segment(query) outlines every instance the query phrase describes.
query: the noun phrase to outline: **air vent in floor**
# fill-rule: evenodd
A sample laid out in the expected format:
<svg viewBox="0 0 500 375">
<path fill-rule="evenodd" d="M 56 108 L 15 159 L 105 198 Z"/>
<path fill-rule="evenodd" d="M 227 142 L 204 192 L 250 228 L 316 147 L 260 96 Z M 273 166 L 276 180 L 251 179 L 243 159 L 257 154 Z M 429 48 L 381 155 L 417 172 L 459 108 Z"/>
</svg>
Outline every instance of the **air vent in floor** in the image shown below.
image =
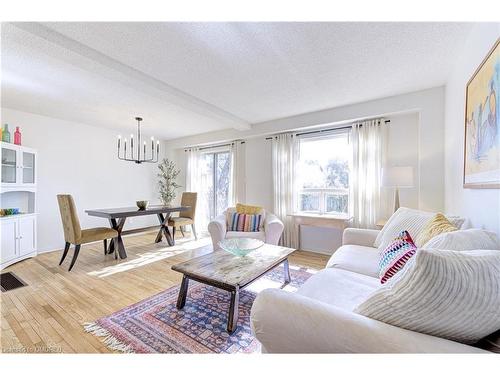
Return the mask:
<svg viewBox="0 0 500 375">
<path fill-rule="evenodd" d="M 1 290 L 2 292 L 6 292 L 15 289 L 26 286 L 27 284 L 25 283 L 13 273 L 11 272 L 1 273 L 0 278 Z"/>
</svg>

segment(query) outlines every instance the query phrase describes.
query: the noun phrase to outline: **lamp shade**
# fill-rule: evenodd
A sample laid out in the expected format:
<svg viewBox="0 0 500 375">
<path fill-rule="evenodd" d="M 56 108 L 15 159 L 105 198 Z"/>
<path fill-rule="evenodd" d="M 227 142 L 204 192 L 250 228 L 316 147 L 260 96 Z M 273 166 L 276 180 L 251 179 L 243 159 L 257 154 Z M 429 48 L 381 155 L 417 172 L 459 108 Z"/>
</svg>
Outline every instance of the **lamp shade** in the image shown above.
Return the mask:
<svg viewBox="0 0 500 375">
<path fill-rule="evenodd" d="M 394 187 L 405 188 L 413 187 L 413 168 L 409 166 L 404 167 L 388 167 L 382 169 L 382 185 L 385 187 Z"/>
</svg>

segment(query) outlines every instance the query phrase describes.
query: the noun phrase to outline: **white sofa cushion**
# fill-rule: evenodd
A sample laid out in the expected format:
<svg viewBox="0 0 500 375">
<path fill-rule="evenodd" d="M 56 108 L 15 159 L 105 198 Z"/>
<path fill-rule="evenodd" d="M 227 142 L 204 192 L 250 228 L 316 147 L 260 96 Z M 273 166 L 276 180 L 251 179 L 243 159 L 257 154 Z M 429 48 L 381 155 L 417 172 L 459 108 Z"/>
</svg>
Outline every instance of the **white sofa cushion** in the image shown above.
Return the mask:
<svg viewBox="0 0 500 375">
<path fill-rule="evenodd" d="M 248 238 L 253 238 L 261 240 L 265 242 L 265 232 L 261 231 L 257 232 L 251 232 L 231 231 L 227 231 L 226 234 L 225 238 L 243 238 L 241 237 Z"/>
<path fill-rule="evenodd" d="M 357 245 L 343 245 L 335 251 L 327 263 L 326 268 L 338 268 L 376 278 L 378 278 L 379 269 L 378 266 L 380 258 L 377 248 Z"/>
<path fill-rule="evenodd" d="M 299 294 L 346 310 L 351 311 L 363 301 L 379 286 L 379 281 L 375 278 L 340 269 L 330 269 L 326 268 L 312 276 L 301 286 L 297 292 Z"/>
<path fill-rule="evenodd" d="M 466 251 L 457 251 L 426 249 L 420 249 L 403 270 L 400 271 L 383 286 L 378 289 L 353 311 L 380 321 L 407 329 L 470 344 L 500 329 L 500 252 L 494 250 Z"/>
<path fill-rule="evenodd" d="M 400 207 L 389 219 L 377 236 L 374 244 L 380 251 L 386 248 L 399 233 L 403 230 L 407 230 L 412 238 L 416 239 L 428 222 L 436 213 L 417 210 L 404 207 Z M 446 217 L 456 228 L 461 228 L 466 219 L 455 216 L 446 215 Z"/>
<path fill-rule="evenodd" d="M 374 247 L 374 242 L 381 230 L 366 229 L 362 228 L 346 228 L 343 233 L 342 238 L 342 245 L 358 245 L 370 247 Z"/>
<path fill-rule="evenodd" d="M 481 229 L 469 229 L 465 230 L 461 230 L 450 232 L 440 234 L 434 237 L 425 244 L 422 248 L 427 248 L 460 251 L 485 249 L 483 250 L 500 250 L 500 241 L 495 233 L 486 231 Z"/>
</svg>

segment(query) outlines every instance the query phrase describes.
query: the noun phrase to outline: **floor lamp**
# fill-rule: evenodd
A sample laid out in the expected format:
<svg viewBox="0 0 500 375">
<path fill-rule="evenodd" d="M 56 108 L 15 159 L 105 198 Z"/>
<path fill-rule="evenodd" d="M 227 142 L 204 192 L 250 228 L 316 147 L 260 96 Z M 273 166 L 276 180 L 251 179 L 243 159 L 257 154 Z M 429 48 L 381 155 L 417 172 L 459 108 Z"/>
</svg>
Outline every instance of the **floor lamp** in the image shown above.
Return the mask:
<svg viewBox="0 0 500 375">
<path fill-rule="evenodd" d="M 399 188 L 409 188 L 413 187 L 413 168 L 409 166 L 403 167 L 388 167 L 382 169 L 382 187 L 395 188 L 394 199 L 394 212 L 400 207 L 399 196 Z"/>
</svg>

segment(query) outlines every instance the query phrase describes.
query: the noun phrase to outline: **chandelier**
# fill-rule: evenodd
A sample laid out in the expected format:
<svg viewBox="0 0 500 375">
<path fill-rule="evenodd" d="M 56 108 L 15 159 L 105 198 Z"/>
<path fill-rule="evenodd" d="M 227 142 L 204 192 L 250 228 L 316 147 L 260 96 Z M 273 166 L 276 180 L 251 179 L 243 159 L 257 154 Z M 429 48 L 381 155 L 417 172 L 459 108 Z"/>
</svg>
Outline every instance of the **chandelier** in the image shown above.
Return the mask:
<svg viewBox="0 0 500 375">
<path fill-rule="evenodd" d="M 135 135 L 131 134 L 130 139 L 130 157 L 127 157 L 127 141 L 126 137 L 123 141 L 123 156 L 120 155 L 121 143 L 121 135 L 118 136 L 118 140 L 117 155 L 120 160 L 131 161 L 140 164 L 145 162 L 148 163 L 154 163 L 158 162 L 159 150 L 159 140 L 157 140 L 155 149 L 154 137 L 151 137 L 151 154 L 150 158 L 147 158 L 147 143 L 148 142 L 144 141 L 142 147 L 143 151 L 141 156 L 141 131 L 140 126 L 143 119 L 139 117 L 134 118 L 137 122 L 137 142 L 136 146 L 134 140 L 134 136 Z M 136 148 L 136 152 L 134 151 L 134 147 Z"/>
</svg>

